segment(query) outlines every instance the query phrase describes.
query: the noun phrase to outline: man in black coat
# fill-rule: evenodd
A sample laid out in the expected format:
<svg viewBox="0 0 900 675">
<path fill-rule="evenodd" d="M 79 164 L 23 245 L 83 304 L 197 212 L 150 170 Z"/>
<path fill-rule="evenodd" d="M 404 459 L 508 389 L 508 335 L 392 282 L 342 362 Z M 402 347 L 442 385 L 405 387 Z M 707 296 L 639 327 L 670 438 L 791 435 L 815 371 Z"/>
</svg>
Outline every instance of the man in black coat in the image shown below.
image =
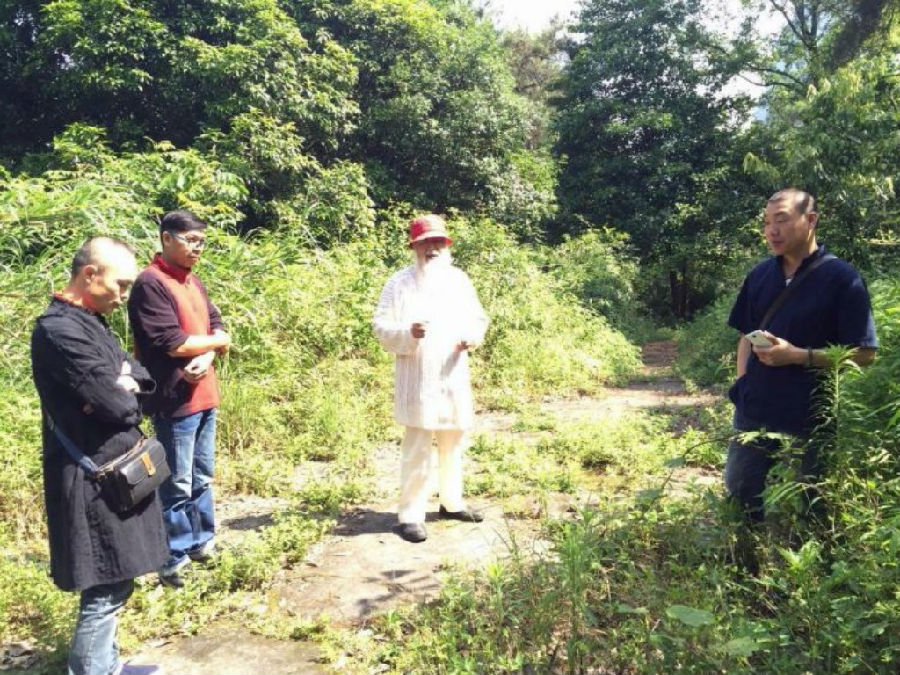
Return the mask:
<svg viewBox="0 0 900 675">
<path fill-rule="evenodd" d="M 128 512 L 115 513 L 106 502 L 97 483 L 69 455 L 48 424 L 48 416 L 79 449 L 99 466 L 125 453 L 140 440 L 141 397 L 156 387 L 146 370 L 122 350 L 103 317 L 124 304 L 138 271 L 133 252 L 126 244 L 103 236 L 87 240 L 73 259 L 70 282 L 61 293 L 55 294 L 47 310 L 37 320 L 32 336 L 32 370 L 43 413 L 43 471 L 52 578 L 61 589 L 81 592 L 80 609 L 68 660 L 69 675 L 101 675 L 117 673 L 156 672 L 154 667 L 120 666 L 116 636 L 116 614 L 132 594 L 135 577 L 158 569 L 167 558 L 168 548 L 159 500 L 155 492 Z"/>
</svg>

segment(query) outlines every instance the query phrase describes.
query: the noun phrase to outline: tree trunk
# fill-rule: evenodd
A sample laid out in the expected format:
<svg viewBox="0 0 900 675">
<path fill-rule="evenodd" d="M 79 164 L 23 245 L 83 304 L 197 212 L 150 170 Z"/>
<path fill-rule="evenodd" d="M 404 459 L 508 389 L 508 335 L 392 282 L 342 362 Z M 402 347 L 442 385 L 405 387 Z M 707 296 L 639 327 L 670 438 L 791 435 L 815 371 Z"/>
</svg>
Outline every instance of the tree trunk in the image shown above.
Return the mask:
<svg viewBox="0 0 900 675">
<path fill-rule="evenodd" d="M 687 318 L 689 305 L 688 274 L 689 272 L 688 263 L 686 260 L 682 262 L 680 270 L 670 270 L 669 274 L 670 296 L 670 306 L 674 316 L 679 320 L 683 320 Z"/>
<path fill-rule="evenodd" d="M 688 261 L 686 260 L 682 261 L 681 277 L 681 284 L 679 300 L 679 310 L 678 318 L 681 320 L 686 320 L 688 313 L 688 300 L 689 294 L 688 275 L 689 277 Z"/>
</svg>

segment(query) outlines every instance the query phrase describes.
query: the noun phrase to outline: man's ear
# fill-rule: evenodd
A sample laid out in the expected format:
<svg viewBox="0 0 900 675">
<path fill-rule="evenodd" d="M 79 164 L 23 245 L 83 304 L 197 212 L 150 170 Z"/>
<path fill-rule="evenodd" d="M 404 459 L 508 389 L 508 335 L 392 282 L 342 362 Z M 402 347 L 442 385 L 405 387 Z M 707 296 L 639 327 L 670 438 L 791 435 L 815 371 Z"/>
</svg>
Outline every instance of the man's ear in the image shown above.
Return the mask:
<svg viewBox="0 0 900 675">
<path fill-rule="evenodd" d="M 817 230 L 818 222 L 818 212 L 811 212 L 807 214 L 807 218 L 810 225 L 811 229 Z"/>
<path fill-rule="evenodd" d="M 99 267 L 97 264 L 89 263 L 84 266 L 82 270 L 82 274 L 86 282 L 90 282 L 95 274 L 99 271 Z"/>
</svg>

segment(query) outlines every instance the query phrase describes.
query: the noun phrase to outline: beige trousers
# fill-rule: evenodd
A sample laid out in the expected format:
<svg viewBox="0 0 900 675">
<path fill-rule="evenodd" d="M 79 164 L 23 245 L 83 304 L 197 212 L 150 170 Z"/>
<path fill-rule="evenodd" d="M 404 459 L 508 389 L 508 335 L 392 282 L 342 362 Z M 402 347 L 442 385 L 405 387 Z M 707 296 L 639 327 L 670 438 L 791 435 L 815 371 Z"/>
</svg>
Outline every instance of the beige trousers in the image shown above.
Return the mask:
<svg viewBox="0 0 900 675">
<path fill-rule="evenodd" d="M 468 444 L 468 435 L 462 430 L 430 430 L 407 426 L 401 446 L 402 453 L 401 468 L 401 494 L 397 519 L 401 523 L 424 523 L 427 503 L 430 496 L 430 478 L 432 459 L 432 437 L 436 437 L 439 463 L 438 482 L 440 503 L 449 511 L 459 511 L 464 509 L 462 468 L 463 454 Z"/>
</svg>

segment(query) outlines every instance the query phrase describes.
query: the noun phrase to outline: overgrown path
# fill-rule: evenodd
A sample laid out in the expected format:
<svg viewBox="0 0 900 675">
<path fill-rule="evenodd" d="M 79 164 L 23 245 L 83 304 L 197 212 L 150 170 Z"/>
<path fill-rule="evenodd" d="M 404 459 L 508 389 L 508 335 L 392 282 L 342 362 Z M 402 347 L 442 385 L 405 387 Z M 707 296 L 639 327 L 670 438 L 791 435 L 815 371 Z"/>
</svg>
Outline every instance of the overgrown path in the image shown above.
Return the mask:
<svg viewBox="0 0 900 675">
<path fill-rule="evenodd" d="M 384 487 L 383 499 L 347 511 L 330 534 L 313 547 L 302 563 L 281 572 L 265 596 L 259 598 L 258 612 L 271 611 L 309 622 L 365 630 L 368 619 L 391 608 L 425 601 L 438 595 L 446 568 L 452 565 L 479 566 L 509 553 L 511 540 L 535 548 L 542 548 L 540 515 L 562 519 L 597 497 L 586 485 L 565 493 L 555 492 L 510 514 L 500 501 L 476 498 L 470 501 L 485 514 L 485 522 L 476 525 L 434 520 L 435 513 L 428 514 L 429 540 L 416 546 L 405 542 L 391 531 L 395 523 L 394 503 L 390 499 L 398 480 L 399 452 L 395 445 L 377 450 L 377 484 Z M 226 620 L 205 626 L 196 634 L 153 645 L 132 656 L 133 663 L 158 663 L 171 675 L 246 675 L 252 673 L 282 675 L 332 672 L 317 644 L 303 639 L 283 640 L 262 637 Z M 713 403 L 711 394 L 686 394 L 682 383 L 668 374 L 675 350 L 672 342 L 656 342 L 644 346 L 644 377 L 624 388 L 606 389 L 598 396 L 540 402 L 539 416 L 562 423 L 622 418 L 640 409 L 695 408 Z M 220 516 L 225 541 L 239 538 L 242 532 L 267 525 L 273 500 L 237 499 L 221 505 Z M 541 432 L 517 430 L 513 414 L 481 413 L 475 434 L 500 435 L 516 443 L 533 443 Z M 719 478 L 694 472 L 690 479 L 708 484 Z M 686 482 L 687 476 L 676 476 L 675 485 Z"/>
</svg>

